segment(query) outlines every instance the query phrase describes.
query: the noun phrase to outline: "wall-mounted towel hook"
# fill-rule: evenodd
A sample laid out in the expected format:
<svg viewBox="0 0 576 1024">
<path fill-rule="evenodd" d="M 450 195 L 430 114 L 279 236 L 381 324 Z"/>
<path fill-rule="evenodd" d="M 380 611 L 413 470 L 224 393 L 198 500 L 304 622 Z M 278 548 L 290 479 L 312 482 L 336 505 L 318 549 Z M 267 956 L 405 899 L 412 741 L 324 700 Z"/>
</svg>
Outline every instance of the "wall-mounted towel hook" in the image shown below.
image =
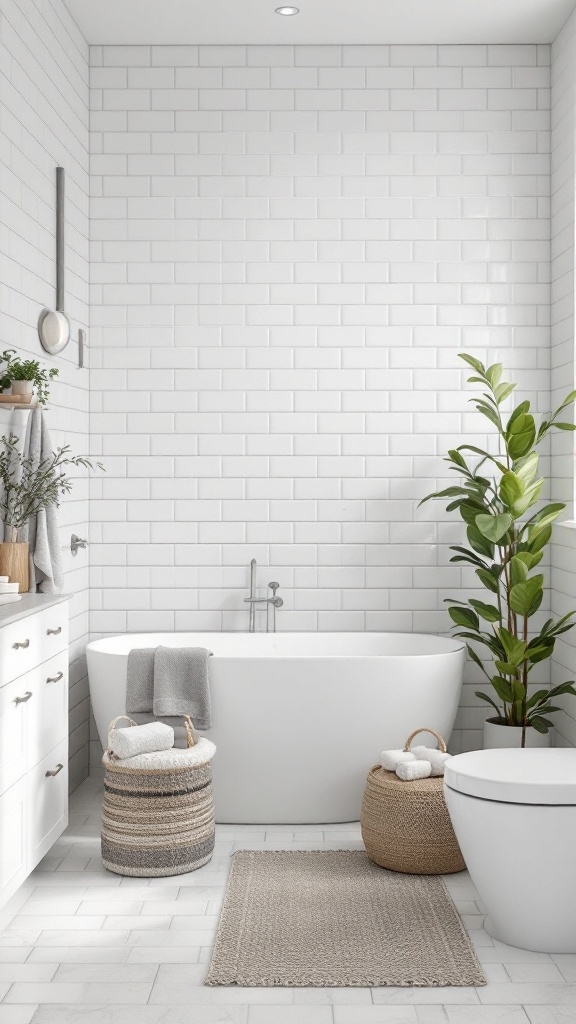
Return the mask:
<svg viewBox="0 0 576 1024">
<path fill-rule="evenodd" d="M 85 539 L 80 538 L 76 534 L 72 534 L 71 538 L 70 549 L 74 557 L 77 553 L 79 548 L 85 549 L 89 542 Z"/>
</svg>

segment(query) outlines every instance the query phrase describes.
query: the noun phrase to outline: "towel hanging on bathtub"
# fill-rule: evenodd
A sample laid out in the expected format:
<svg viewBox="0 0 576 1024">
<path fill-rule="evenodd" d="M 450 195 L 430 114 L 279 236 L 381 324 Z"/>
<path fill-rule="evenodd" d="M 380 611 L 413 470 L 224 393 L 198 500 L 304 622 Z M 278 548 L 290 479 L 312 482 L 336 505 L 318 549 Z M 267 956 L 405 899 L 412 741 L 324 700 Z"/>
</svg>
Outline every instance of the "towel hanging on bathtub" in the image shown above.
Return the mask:
<svg viewBox="0 0 576 1024">
<path fill-rule="evenodd" d="M 198 729 L 205 730 L 211 727 L 211 708 L 208 669 L 209 651 L 203 648 L 176 648 L 159 646 L 155 649 L 132 649 L 128 657 L 126 706 L 128 713 L 139 722 L 147 722 L 160 719 L 175 729 L 175 746 L 185 746 L 181 721 L 181 715 L 190 715 Z M 177 716 L 177 722 L 170 721 Z"/>
</svg>

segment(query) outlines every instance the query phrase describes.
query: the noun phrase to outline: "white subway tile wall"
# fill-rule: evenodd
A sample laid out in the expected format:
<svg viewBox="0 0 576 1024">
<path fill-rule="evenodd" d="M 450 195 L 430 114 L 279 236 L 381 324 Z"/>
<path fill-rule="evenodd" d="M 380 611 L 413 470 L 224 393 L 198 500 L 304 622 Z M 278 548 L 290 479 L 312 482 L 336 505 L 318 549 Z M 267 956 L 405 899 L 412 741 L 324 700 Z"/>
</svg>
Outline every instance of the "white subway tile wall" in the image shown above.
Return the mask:
<svg viewBox="0 0 576 1024">
<path fill-rule="evenodd" d="M 89 448 L 88 369 L 77 370 L 77 330 L 89 326 L 89 92 L 88 47 L 61 0 L 3 0 L 0 15 L 0 209 L 0 349 L 13 348 L 24 358 L 46 358 L 46 365 L 58 366 L 60 377 L 52 386 L 47 420 L 54 445 L 70 444 L 75 454 L 87 454 Z M 88 775 L 89 706 L 85 651 L 88 634 L 88 556 L 86 550 L 73 559 L 70 550 L 71 533 L 88 536 L 88 483 L 84 472 L 75 480 L 72 494 L 63 500 L 60 512 L 60 533 L 66 572 L 66 589 L 72 592 L 70 666 L 70 778 L 72 789 Z M 67 174 L 66 225 L 66 298 L 74 339 L 60 356 L 49 358 L 40 347 L 36 325 L 42 306 L 55 307 L 55 166 L 63 165 Z M 0 409 L 0 434 L 23 431 L 27 414 Z"/>
<path fill-rule="evenodd" d="M 248 562 L 257 557 L 261 590 L 273 578 L 282 585 L 278 629 L 444 631 L 450 627 L 443 600 L 475 585 L 471 572 L 449 563 L 448 547 L 461 533 L 438 503 L 418 508 L 418 500 L 448 477 L 442 454 L 463 438 L 486 441 L 486 429 L 468 403 L 459 351 L 503 361 L 538 408 L 547 409 L 549 392 L 550 230 L 550 51 L 548 46 L 227 46 L 92 47 L 92 209 L 92 447 L 107 463 L 107 477 L 92 484 L 92 629 L 95 634 L 139 630 L 247 629 Z M 473 694 L 476 679 L 470 673 L 452 748 L 477 747 L 484 715 Z"/>
<path fill-rule="evenodd" d="M 552 87 L 553 109 L 552 119 L 551 246 L 552 309 L 551 324 L 551 377 L 552 399 L 555 406 L 559 405 L 567 391 L 574 387 L 574 203 L 575 143 L 574 104 L 576 100 L 576 16 L 572 15 L 554 42 L 552 53 Z M 559 616 L 576 608 L 576 529 L 561 527 L 556 529 L 552 555 L 552 610 Z M 569 517 L 574 518 L 574 434 L 562 433 L 554 437 L 552 451 L 553 499 L 567 503 Z M 576 638 L 569 633 L 561 637 L 556 646 L 553 680 L 556 684 L 576 677 Z M 566 696 L 560 702 L 567 713 L 557 716 L 557 740 L 564 745 L 576 745 L 576 698 Z M 570 410 L 567 419 L 573 420 Z"/>
</svg>

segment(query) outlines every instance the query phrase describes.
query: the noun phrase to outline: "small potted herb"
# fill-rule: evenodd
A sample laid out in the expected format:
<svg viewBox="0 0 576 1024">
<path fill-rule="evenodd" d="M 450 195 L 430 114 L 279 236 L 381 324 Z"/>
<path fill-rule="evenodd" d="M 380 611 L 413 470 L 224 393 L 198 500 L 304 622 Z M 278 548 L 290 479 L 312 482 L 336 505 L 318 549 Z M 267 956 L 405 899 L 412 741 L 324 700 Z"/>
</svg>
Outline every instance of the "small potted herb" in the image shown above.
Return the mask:
<svg viewBox="0 0 576 1024">
<path fill-rule="evenodd" d="M 0 389 L 5 390 L 10 387 L 12 395 L 25 396 L 23 400 L 31 403 L 35 389 L 38 404 L 44 406 L 49 398 L 49 386 L 51 382 L 60 372 L 55 368 L 45 369 L 37 359 L 23 360 L 18 357 L 15 350 L 9 349 L 3 352 L 1 356 L 2 360 L 6 365 L 0 379 Z"/>
</svg>

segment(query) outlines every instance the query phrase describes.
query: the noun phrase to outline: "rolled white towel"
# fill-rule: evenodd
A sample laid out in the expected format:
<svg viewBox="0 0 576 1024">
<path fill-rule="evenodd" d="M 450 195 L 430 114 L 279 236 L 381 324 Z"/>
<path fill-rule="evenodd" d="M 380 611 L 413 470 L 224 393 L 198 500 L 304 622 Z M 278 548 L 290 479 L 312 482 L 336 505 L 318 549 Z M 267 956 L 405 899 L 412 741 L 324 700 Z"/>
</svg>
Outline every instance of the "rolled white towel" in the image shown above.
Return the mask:
<svg viewBox="0 0 576 1024">
<path fill-rule="evenodd" d="M 436 777 L 444 775 L 446 761 L 452 756 L 435 748 L 429 748 L 422 745 L 413 748 L 413 752 L 416 758 L 429 761 L 431 765 L 431 776 Z"/>
<path fill-rule="evenodd" d="M 415 760 L 414 754 L 408 751 L 405 751 L 401 749 L 396 749 L 392 750 L 385 750 L 380 753 L 380 763 L 383 768 L 390 771 L 396 771 L 399 764 Z"/>
<path fill-rule="evenodd" d="M 431 775 L 431 765 L 429 761 L 415 759 L 411 761 L 404 761 L 399 764 L 396 770 L 396 775 L 403 781 L 413 781 L 426 778 Z"/>
<path fill-rule="evenodd" d="M 120 760 L 142 754 L 170 749 L 174 744 L 174 732 L 173 728 L 161 722 L 152 722 L 147 724 L 118 729 L 114 728 L 110 730 L 108 741 L 109 750 Z"/>
</svg>

